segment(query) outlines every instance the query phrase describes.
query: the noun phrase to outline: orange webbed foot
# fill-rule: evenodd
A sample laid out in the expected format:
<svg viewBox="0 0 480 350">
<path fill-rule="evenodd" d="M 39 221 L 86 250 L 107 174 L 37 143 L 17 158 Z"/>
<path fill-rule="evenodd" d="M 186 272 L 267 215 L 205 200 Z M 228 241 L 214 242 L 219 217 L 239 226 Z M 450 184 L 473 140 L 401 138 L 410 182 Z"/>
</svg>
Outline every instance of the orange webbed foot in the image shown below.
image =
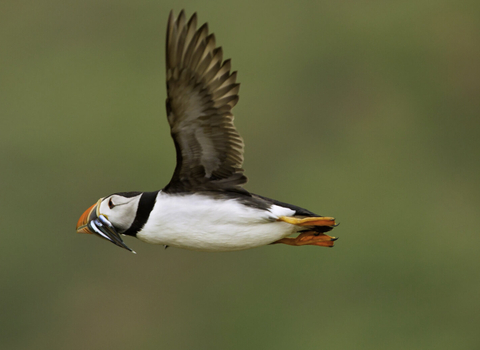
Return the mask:
<svg viewBox="0 0 480 350">
<path fill-rule="evenodd" d="M 335 219 L 332 217 L 311 217 L 301 218 L 281 216 L 276 220 L 281 221 L 282 221 L 290 224 L 302 226 L 336 226 Z"/>
<path fill-rule="evenodd" d="M 335 242 L 338 238 L 314 231 L 307 231 L 302 233 L 295 238 L 284 238 L 274 242 L 271 244 L 281 243 L 294 246 L 313 245 L 327 247 L 333 247 Z"/>
</svg>

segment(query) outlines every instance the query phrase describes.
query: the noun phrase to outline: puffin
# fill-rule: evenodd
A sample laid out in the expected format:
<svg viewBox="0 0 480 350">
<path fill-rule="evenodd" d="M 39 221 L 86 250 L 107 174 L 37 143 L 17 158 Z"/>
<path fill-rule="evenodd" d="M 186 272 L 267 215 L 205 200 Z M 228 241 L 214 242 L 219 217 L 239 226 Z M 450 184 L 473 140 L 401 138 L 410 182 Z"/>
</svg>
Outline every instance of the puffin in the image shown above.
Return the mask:
<svg viewBox="0 0 480 350">
<path fill-rule="evenodd" d="M 199 251 L 236 251 L 273 244 L 286 244 L 292 246 L 303 246 L 307 245 L 333 247 L 336 238 L 325 234 L 337 226 L 334 218 L 319 215 L 301 207 L 249 192 L 244 187 L 247 180 L 242 167 L 244 156 L 244 143 L 234 125 L 232 109 L 238 102 L 239 83 L 236 82 L 237 72 L 231 72 L 231 60 L 223 58 L 222 48 L 216 46 L 214 33 L 209 34 L 207 22 L 197 29 L 197 16 L 195 12 L 188 21 L 183 9 L 176 18 L 171 10 L 168 21 L 166 39 L 166 73 L 167 95 L 166 103 L 167 117 L 176 152 L 176 166 L 170 181 L 163 189 L 151 192 L 119 192 L 101 198 L 81 215 L 76 226 L 76 233 L 92 234 L 134 253 L 123 241 L 122 236 L 131 236 L 148 243 Z"/>
</svg>

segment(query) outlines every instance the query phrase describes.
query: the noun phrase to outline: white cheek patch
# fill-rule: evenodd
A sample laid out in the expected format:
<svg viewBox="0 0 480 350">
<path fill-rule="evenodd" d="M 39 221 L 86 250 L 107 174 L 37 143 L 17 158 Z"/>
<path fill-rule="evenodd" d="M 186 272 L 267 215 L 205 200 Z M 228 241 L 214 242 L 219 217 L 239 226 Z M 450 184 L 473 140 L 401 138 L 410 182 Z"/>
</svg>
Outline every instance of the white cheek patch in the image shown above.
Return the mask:
<svg viewBox="0 0 480 350">
<path fill-rule="evenodd" d="M 129 198 L 124 197 L 116 195 L 114 195 L 109 198 L 103 200 L 100 206 L 100 213 L 106 216 L 111 223 L 121 232 L 127 230 L 131 226 L 135 219 L 138 206 L 141 195 Z M 108 204 L 108 203 L 111 198 L 114 205 L 111 209 Z"/>
</svg>

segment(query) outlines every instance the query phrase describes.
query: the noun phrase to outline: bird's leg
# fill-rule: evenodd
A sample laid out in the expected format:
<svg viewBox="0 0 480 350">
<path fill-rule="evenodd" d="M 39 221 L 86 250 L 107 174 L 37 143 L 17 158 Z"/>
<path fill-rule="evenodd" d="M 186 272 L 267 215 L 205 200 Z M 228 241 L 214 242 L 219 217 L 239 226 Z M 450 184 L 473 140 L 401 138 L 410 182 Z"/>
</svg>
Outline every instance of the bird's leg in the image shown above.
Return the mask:
<svg viewBox="0 0 480 350">
<path fill-rule="evenodd" d="M 329 247 L 333 247 L 334 242 L 337 238 L 327 235 L 318 231 L 328 231 L 336 226 L 335 219 L 332 217 L 310 217 L 302 218 L 281 216 L 276 220 L 299 226 L 322 226 L 327 228 L 320 230 L 314 230 L 308 229 L 299 234 L 296 238 L 284 238 L 272 243 L 281 243 L 294 246 L 313 245 Z"/>
<path fill-rule="evenodd" d="M 337 238 L 314 231 L 307 231 L 302 233 L 295 238 L 284 238 L 276 241 L 271 244 L 281 243 L 294 246 L 313 245 L 327 247 L 334 247 L 334 242 Z"/>
</svg>

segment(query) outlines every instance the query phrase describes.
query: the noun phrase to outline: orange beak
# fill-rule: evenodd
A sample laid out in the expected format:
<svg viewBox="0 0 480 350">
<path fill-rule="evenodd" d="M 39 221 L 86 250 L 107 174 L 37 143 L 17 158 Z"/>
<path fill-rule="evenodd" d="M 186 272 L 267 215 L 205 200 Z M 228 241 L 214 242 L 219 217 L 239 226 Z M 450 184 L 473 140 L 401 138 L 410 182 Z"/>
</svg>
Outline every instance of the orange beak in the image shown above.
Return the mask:
<svg viewBox="0 0 480 350">
<path fill-rule="evenodd" d="M 95 232 L 92 232 L 88 226 L 88 223 L 92 220 L 97 216 L 97 207 L 99 203 L 102 200 L 99 200 L 99 201 L 90 207 L 82 214 L 77 223 L 77 225 L 76 229 L 77 233 L 83 233 L 92 234 Z"/>
<path fill-rule="evenodd" d="M 113 224 L 109 221 L 107 216 L 102 214 L 99 212 L 100 204 L 103 199 L 102 197 L 97 203 L 88 208 L 80 217 L 77 223 L 76 229 L 77 233 L 81 233 L 94 234 L 113 243 L 118 246 L 126 249 L 134 253 L 136 253 L 123 243 L 123 241 Z"/>
</svg>

